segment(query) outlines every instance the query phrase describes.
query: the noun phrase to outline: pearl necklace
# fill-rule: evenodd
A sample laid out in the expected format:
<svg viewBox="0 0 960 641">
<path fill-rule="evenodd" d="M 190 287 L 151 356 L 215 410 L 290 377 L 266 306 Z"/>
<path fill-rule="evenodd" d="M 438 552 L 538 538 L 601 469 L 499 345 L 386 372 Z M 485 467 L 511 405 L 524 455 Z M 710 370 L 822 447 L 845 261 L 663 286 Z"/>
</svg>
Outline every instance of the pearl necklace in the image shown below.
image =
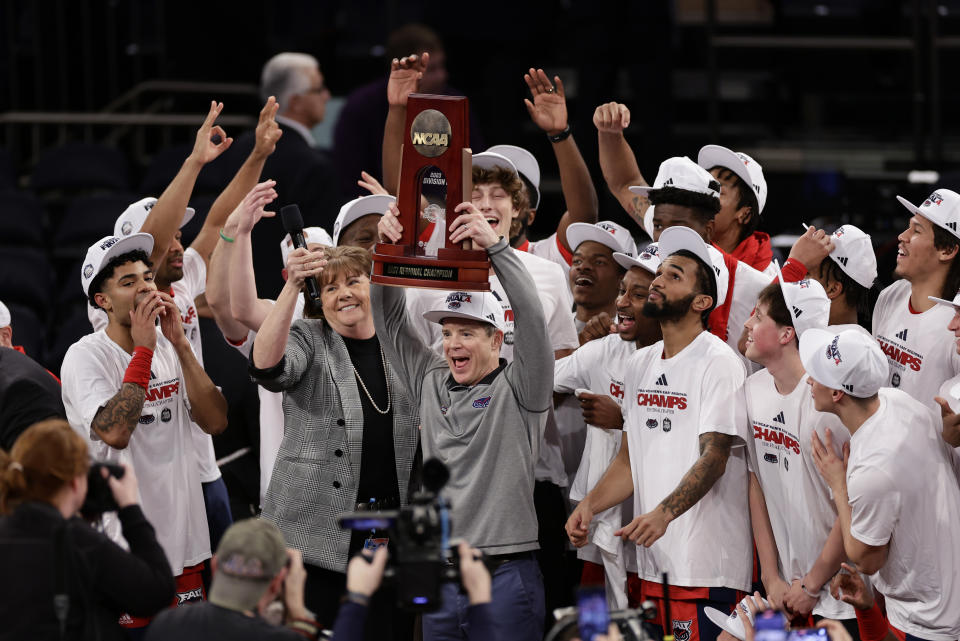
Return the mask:
<svg viewBox="0 0 960 641">
<path fill-rule="evenodd" d="M 372 407 L 381 415 L 385 415 L 389 413 L 391 409 L 392 399 L 390 392 L 389 383 L 387 379 L 387 370 L 385 362 L 385 358 L 382 346 L 380 346 L 381 360 L 383 367 L 388 398 L 388 402 L 386 409 L 382 410 L 377 406 L 372 397 L 354 364 L 352 365 L 357 379 L 359 382 Z"/>
</svg>

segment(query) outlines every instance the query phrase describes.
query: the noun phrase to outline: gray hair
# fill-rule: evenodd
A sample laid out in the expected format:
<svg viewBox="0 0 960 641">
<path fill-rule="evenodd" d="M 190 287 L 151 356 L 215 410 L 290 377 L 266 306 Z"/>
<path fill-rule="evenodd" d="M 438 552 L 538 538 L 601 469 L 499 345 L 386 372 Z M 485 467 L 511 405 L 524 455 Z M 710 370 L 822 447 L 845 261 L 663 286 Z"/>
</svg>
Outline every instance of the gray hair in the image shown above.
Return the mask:
<svg viewBox="0 0 960 641">
<path fill-rule="evenodd" d="M 311 83 L 307 73 L 310 69 L 319 68 L 318 60 L 309 54 L 290 52 L 284 52 L 274 55 L 264 66 L 261 76 L 260 91 L 262 100 L 266 101 L 269 96 L 275 96 L 280 106 L 281 113 L 286 110 L 291 96 L 303 94 L 311 89 Z"/>
</svg>

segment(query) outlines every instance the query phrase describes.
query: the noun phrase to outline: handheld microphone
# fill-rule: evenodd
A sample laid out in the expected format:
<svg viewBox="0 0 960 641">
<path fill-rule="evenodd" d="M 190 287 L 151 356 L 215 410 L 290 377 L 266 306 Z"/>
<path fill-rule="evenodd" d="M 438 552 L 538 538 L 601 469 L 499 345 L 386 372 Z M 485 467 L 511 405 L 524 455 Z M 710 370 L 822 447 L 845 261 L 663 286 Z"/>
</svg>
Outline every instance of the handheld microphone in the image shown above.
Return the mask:
<svg viewBox="0 0 960 641">
<path fill-rule="evenodd" d="M 290 204 L 281 208 L 280 213 L 282 225 L 286 232 L 290 234 L 293 244 L 295 248 L 307 248 L 307 244 L 303 233 L 304 223 L 298 205 L 294 204 Z M 312 300 L 317 301 L 320 299 L 319 287 L 316 277 L 311 276 L 305 279 L 305 283 L 308 294 Z"/>
</svg>

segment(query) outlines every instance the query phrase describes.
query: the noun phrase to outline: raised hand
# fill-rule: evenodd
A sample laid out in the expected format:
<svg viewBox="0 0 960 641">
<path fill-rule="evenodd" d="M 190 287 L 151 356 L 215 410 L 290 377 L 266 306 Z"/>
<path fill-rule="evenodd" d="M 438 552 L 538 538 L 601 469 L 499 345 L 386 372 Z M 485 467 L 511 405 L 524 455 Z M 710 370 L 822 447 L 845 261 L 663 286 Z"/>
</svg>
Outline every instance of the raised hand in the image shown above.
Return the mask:
<svg viewBox="0 0 960 641">
<path fill-rule="evenodd" d="M 805 232 L 795 243 L 790 252 L 788 259 L 792 258 L 803 264 L 809 272 L 820 266 L 823 259 L 827 257 L 834 248 L 831 236 L 821 229 L 809 226 Z"/>
<path fill-rule="evenodd" d="M 223 108 L 223 104 L 212 100 L 209 112 L 197 133 L 194 148 L 190 156 L 202 164 L 206 164 L 217 158 L 232 145 L 233 139 L 228 137 L 223 129 L 214 123 Z M 214 136 L 218 136 L 221 140 L 217 142 L 212 141 Z"/>
<path fill-rule="evenodd" d="M 568 119 L 564 86 L 559 76 L 554 76 L 552 84 L 543 69 L 530 68 L 524 78 L 533 98 L 533 103 L 528 99 L 524 99 L 524 103 L 531 118 L 538 127 L 549 135 L 556 135 L 564 131 L 568 124 Z"/>
<path fill-rule="evenodd" d="M 299 290 L 302 286 L 306 278 L 319 276 L 327 262 L 323 250 L 309 250 L 305 248 L 296 248 L 289 254 L 287 265 L 287 283 L 295 287 Z"/>
<path fill-rule="evenodd" d="M 483 213 L 478 210 L 471 202 L 463 202 L 455 207 L 454 212 L 459 214 L 449 226 L 451 232 L 449 237 L 450 243 L 457 243 L 470 239 L 481 249 L 485 249 L 495 244 L 500 240 L 500 236 L 490 225 Z"/>
<path fill-rule="evenodd" d="M 401 238 L 403 228 L 399 221 L 399 210 L 395 203 L 390 203 L 388 210 L 381 218 L 378 222 L 378 234 L 381 242 L 397 243 Z"/>
<path fill-rule="evenodd" d="M 600 133 L 622 134 L 623 130 L 629 126 L 630 122 L 630 113 L 628 108 L 623 104 L 614 102 L 610 102 L 597 107 L 593 117 L 593 122 Z"/>
<path fill-rule="evenodd" d="M 238 233 L 249 233 L 260 219 L 275 216 L 275 212 L 264 211 L 264 207 L 275 200 L 278 195 L 275 189 L 276 181 L 268 180 L 258 184 L 248 193 L 230 216 L 229 222 L 236 224 Z"/>
<path fill-rule="evenodd" d="M 255 144 L 253 153 L 258 156 L 265 157 L 273 153 L 276 147 L 277 142 L 283 133 L 275 119 L 279 106 L 274 96 L 270 96 L 259 114 L 259 119 L 258 124 L 255 130 Z"/>
<path fill-rule="evenodd" d="M 419 82 L 429 62 L 429 53 L 425 52 L 418 56 L 414 54 L 398 59 L 393 59 L 387 89 L 388 105 L 393 106 L 406 106 L 409 95 L 416 92 L 419 87 Z"/>
<path fill-rule="evenodd" d="M 362 187 L 373 195 L 389 195 L 389 193 L 384 186 L 371 175 L 365 171 L 361 171 L 361 179 L 357 181 L 358 186 Z"/>
</svg>

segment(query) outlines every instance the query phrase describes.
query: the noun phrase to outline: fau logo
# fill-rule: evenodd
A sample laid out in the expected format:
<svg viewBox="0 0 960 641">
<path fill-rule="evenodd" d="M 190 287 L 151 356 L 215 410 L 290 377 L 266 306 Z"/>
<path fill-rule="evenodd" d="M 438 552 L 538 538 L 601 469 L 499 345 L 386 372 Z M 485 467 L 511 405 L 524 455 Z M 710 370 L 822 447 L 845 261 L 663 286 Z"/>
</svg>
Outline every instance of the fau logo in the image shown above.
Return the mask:
<svg viewBox="0 0 960 641">
<path fill-rule="evenodd" d="M 613 235 L 617 234 L 616 233 L 616 228 L 609 224 L 605 222 L 601 222 L 596 224 L 596 226 L 608 232 Z"/>
<path fill-rule="evenodd" d="M 474 400 L 472 404 L 472 408 L 483 409 L 487 408 L 491 400 L 492 396 L 485 396 L 487 397 L 482 397 Z"/>
<path fill-rule="evenodd" d="M 145 402 L 151 402 L 170 398 L 178 393 L 180 383 L 178 381 L 170 384 L 163 385 L 149 389 L 145 397 Z"/>
<path fill-rule="evenodd" d="M 835 365 L 839 365 L 842 361 L 838 346 L 839 336 L 836 336 L 831 343 L 827 346 L 826 351 L 826 357 L 833 360 Z"/>
<path fill-rule="evenodd" d="M 189 325 L 195 320 L 197 316 L 197 312 L 195 307 L 191 305 L 188 309 L 187 314 L 181 317 L 182 324 Z"/>
<path fill-rule="evenodd" d="M 609 389 L 609 393 L 612 398 L 623 400 L 625 397 L 625 391 L 622 386 L 622 383 L 615 381 L 611 381 Z"/>
<path fill-rule="evenodd" d="M 471 294 L 464 292 L 453 292 L 448 295 L 446 299 L 446 304 L 449 309 L 456 309 L 460 308 L 462 303 L 471 303 Z"/>
<path fill-rule="evenodd" d="M 755 440 L 761 440 L 766 442 L 784 446 L 787 449 L 791 450 L 796 454 L 800 454 L 799 442 L 791 437 L 776 430 L 766 429 L 758 425 L 754 425 L 754 436 Z"/>
<path fill-rule="evenodd" d="M 922 359 L 912 355 L 905 351 L 903 351 L 896 346 L 878 338 L 878 342 L 885 355 L 892 361 L 901 365 L 908 366 L 914 371 L 920 371 L 922 364 Z"/>
<path fill-rule="evenodd" d="M 180 592 L 176 593 L 178 601 L 178 606 L 188 602 L 199 601 L 203 599 L 202 588 L 195 588 L 184 592 Z"/>
<path fill-rule="evenodd" d="M 845 232 L 844 227 L 845 226 L 841 226 L 834 232 L 833 236 L 838 238 L 843 236 Z"/>
<path fill-rule="evenodd" d="M 692 619 L 690 620 L 673 620 L 673 629 L 675 641 L 689 641 L 691 635 Z"/>
<path fill-rule="evenodd" d="M 640 392 L 637 397 L 637 404 L 641 407 L 645 406 L 660 407 L 671 409 L 685 410 L 687 407 L 687 402 L 685 398 L 676 395 L 650 393 Z"/>
<path fill-rule="evenodd" d="M 923 204 L 923 206 L 936 205 L 938 206 L 942 204 L 943 200 L 942 196 L 937 192 L 933 192 L 927 199 Z"/>
</svg>

